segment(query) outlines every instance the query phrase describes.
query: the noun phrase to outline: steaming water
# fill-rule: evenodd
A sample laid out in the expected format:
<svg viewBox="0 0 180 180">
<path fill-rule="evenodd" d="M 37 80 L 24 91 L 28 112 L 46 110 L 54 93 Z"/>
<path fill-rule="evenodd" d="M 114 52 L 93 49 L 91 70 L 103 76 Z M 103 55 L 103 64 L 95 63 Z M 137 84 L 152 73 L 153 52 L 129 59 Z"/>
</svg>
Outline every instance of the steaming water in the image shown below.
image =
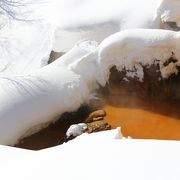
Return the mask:
<svg viewBox="0 0 180 180">
<path fill-rule="evenodd" d="M 121 125 L 122 129 L 123 135 L 130 136 L 134 138 L 153 139 L 179 140 L 180 140 L 180 119 L 179 102 L 171 102 L 165 101 L 167 102 L 161 101 L 158 102 L 152 101 L 153 102 L 143 101 L 135 98 L 123 97 L 123 101 L 118 101 L 116 96 L 116 102 L 114 102 L 114 97 L 110 97 L 108 103 L 105 107 L 107 114 L 107 119 L 114 129 L 115 128 Z"/>
</svg>

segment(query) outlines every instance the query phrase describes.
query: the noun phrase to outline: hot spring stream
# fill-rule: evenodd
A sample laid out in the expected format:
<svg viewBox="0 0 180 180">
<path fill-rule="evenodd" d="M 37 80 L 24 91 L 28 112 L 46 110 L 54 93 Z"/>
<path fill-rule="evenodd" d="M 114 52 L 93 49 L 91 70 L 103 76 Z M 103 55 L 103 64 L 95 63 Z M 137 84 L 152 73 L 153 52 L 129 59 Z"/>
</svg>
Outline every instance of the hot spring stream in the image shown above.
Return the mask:
<svg viewBox="0 0 180 180">
<path fill-rule="evenodd" d="M 106 86 L 99 90 L 100 98 L 98 99 L 103 101 L 103 106 L 98 106 L 96 102 L 97 107 L 94 109 L 104 109 L 107 115 L 105 119 L 110 124 L 112 128 L 121 127 L 122 132 L 125 137 L 130 136 L 133 138 L 148 139 L 175 140 L 180 140 L 180 102 L 178 98 L 179 94 L 179 82 L 180 76 L 175 76 L 164 82 L 157 81 L 156 77 L 150 77 L 149 79 L 145 79 L 146 84 L 134 81 L 126 82 L 120 82 L 117 77 L 121 77 L 122 73 L 117 71 L 116 69 L 113 69 L 110 77 L 109 82 Z M 76 124 L 84 121 L 92 110 L 88 107 L 81 107 L 77 112 L 71 113 L 66 113 L 55 123 L 35 134 L 23 139 L 20 143 L 15 146 L 30 149 L 41 149 L 57 145 L 62 143 L 62 138 L 64 137 L 67 130 L 71 124 Z"/>
</svg>

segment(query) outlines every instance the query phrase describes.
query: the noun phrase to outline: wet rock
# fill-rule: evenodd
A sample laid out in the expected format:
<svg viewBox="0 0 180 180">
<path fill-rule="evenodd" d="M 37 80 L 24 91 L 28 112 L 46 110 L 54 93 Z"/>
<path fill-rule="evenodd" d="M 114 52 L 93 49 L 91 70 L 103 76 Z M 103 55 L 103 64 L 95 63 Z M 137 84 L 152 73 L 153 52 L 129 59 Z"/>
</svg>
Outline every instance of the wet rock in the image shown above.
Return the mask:
<svg viewBox="0 0 180 180">
<path fill-rule="evenodd" d="M 167 60 L 163 65 L 168 68 L 169 68 L 171 64 L 173 67 L 177 69 L 177 71 L 173 71 L 167 78 L 163 78 L 162 75 L 162 71 L 160 68 L 160 61 L 156 60 L 155 59 L 154 64 L 145 66 L 140 64 L 143 70 L 144 77 L 143 78 L 140 82 L 136 76 L 132 77 L 127 76 L 128 72 L 128 70 L 124 68 L 122 71 L 118 71 L 118 69 L 114 66 L 111 68 L 110 73 L 109 80 L 105 87 L 101 89 L 101 93 L 102 91 L 104 97 L 115 97 L 116 99 L 120 99 L 124 97 L 125 96 L 137 97 L 142 99 L 159 100 L 179 100 L 180 98 L 180 66 L 177 65 L 177 58 L 176 60 L 173 56 Z M 139 70 L 135 69 L 133 73 L 137 73 L 135 72 Z"/>
<path fill-rule="evenodd" d="M 85 120 L 85 123 L 89 123 L 95 121 L 104 120 L 102 119 L 106 116 L 106 112 L 103 110 L 98 110 L 96 111 L 95 111 L 89 114 L 88 118 Z"/>
<path fill-rule="evenodd" d="M 111 127 L 107 122 L 105 119 L 106 113 L 104 110 L 97 110 L 89 114 L 88 118 L 86 119 L 84 123 L 76 124 L 71 125 L 67 131 L 66 133 L 66 137 L 64 142 L 66 142 L 80 135 L 85 132 L 87 133 L 91 133 L 101 131 L 107 130 L 111 129 Z"/>
<path fill-rule="evenodd" d="M 109 130 L 111 129 L 111 126 L 104 120 L 99 120 L 101 121 L 96 121 L 89 123 L 87 123 L 87 128 L 86 132 L 91 133 L 100 131 Z"/>
</svg>

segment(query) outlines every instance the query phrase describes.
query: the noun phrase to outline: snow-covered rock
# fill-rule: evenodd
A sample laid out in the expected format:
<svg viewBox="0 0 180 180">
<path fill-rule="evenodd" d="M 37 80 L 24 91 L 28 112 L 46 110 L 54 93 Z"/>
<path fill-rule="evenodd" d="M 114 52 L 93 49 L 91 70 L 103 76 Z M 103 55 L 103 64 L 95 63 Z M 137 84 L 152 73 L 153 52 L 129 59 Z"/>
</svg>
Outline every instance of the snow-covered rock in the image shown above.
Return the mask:
<svg viewBox="0 0 180 180">
<path fill-rule="evenodd" d="M 132 29 L 128 30 L 122 31 L 111 36 L 107 38 L 100 44 L 98 52 L 98 57 L 99 65 L 101 68 L 103 74 L 99 77 L 105 78 L 104 83 L 108 80 L 109 74 L 109 69 L 115 65 L 120 72 L 124 69 L 132 71 L 132 73 L 130 72 L 126 75 L 132 77 L 136 76 L 141 81 L 143 81 L 144 74 L 143 71 L 143 66 L 149 66 L 155 63 L 156 59 L 160 67 L 161 75 L 164 78 L 168 78 L 172 74 L 177 72 L 177 66 L 179 66 L 180 60 L 180 55 L 179 50 L 180 48 L 179 43 L 180 37 L 180 33 L 168 30 L 148 29 Z M 171 57 L 175 58 L 178 62 L 173 62 L 166 65 L 165 64 Z"/>
<path fill-rule="evenodd" d="M 163 24 L 164 23 L 171 22 L 175 22 L 179 28 L 180 26 L 180 19 L 179 12 L 180 4 L 179 0 L 162 0 L 162 1 L 159 7 L 158 8 L 157 13 L 157 17 L 161 17 L 160 18 Z"/>
<path fill-rule="evenodd" d="M 84 132 L 87 128 L 87 125 L 84 123 L 80 123 L 78 124 L 74 124 L 69 127 L 66 133 L 66 137 L 69 138 L 71 136 L 75 137 L 80 135 L 84 133 Z"/>
<path fill-rule="evenodd" d="M 179 45 L 180 33 L 173 31 L 169 30 L 151 29 L 129 29 L 114 34 L 105 39 L 94 51 L 68 65 L 68 69 L 71 69 L 74 73 L 80 74 L 85 81 L 92 81 L 91 85 L 93 85 L 93 81 L 95 83 L 94 86 L 98 83 L 104 86 L 108 80 L 109 76 L 109 71 L 111 67 L 116 66 L 119 71 L 121 71 L 125 68 L 127 71 L 127 77 L 138 77 L 139 81 L 143 81 L 144 75 L 143 66 L 149 66 L 153 64 L 158 63 L 160 67 L 161 76 L 164 78 L 168 78 L 172 74 L 177 74 L 177 68 L 180 64 L 180 55 L 179 51 L 180 47 Z M 176 61 L 165 64 L 170 58 L 174 58 Z M 88 63 L 88 69 L 89 73 L 88 74 L 85 70 Z"/>
</svg>

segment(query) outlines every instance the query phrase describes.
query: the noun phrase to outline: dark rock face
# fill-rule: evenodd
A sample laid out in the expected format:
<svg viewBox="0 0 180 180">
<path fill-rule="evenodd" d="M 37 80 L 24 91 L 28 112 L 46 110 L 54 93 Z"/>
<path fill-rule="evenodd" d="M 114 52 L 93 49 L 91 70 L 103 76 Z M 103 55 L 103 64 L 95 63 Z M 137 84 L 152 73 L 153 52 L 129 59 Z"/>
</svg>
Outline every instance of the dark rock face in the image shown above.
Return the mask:
<svg viewBox="0 0 180 180">
<path fill-rule="evenodd" d="M 66 53 L 62 52 L 59 52 L 51 51 L 50 56 L 48 62 L 49 65 L 51 63 Z"/>
<path fill-rule="evenodd" d="M 144 77 L 143 81 L 141 83 L 136 76 L 133 78 L 126 75 L 129 71 L 130 70 L 123 69 L 123 71 L 119 72 L 116 68 L 115 66 L 111 68 L 110 73 L 109 81 L 106 85 L 106 87 L 101 89 L 102 93 L 103 91 L 104 96 L 108 96 L 108 94 L 122 96 L 135 96 L 139 98 L 155 99 L 164 100 L 172 100 L 176 99 L 176 100 L 180 99 L 180 67 L 177 67 L 178 72 L 179 73 L 170 75 L 167 79 L 164 79 L 161 75 L 160 68 L 158 60 L 156 60 L 153 65 L 149 66 L 145 66 L 141 65 L 143 69 Z M 167 66 L 171 63 L 176 63 L 177 59 L 171 58 L 163 65 Z"/>
<path fill-rule="evenodd" d="M 87 106 L 83 106 L 80 108 L 75 112 L 68 113 L 64 113 L 59 119 L 57 122 L 50 124 L 47 128 L 43 129 L 36 133 L 28 137 L 26 137 L 23 139 L 17 144 L 14 146 L 16 147 L 34 150 L 38 150 L 46 148 L 55 146 L 63 143 L 65 139 L 66 132 L 70 125 L 83 122 L 88 116 L 89 114 L 92 110 Z"/>
</svg>

